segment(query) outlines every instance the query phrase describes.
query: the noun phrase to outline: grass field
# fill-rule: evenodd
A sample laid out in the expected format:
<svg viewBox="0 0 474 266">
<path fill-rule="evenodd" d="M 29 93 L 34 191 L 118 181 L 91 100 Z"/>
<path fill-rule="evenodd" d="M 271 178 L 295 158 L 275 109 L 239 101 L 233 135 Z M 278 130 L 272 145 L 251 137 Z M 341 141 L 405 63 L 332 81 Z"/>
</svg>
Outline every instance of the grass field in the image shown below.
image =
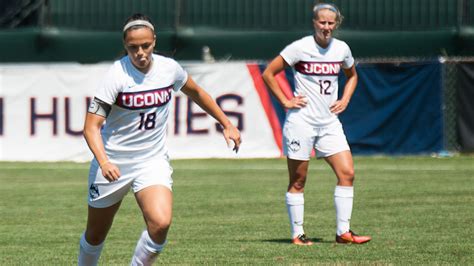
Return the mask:
<svg viewBox="0 0 474 266">
<path fill-rule="evenodd" d="M 448 158 L 414 157 L 356 157 L 356 194 L 351 226 L 356 232 L 373 235 L 373 240 L 365 245 L 334 245 L 335 219 L 333 197 L 335 178 L 327 165 L 322 161 L 312 161 L 305 196 L 305 228 L 308 236 L 320 239 L 318 244 L 308 247 L 298 247 L 289 244 L 289 228 L 284 200 L 287 178 L 285 159 L 235 160 L 173 160 L 175 201 L 173 224 L 170 231 L 168 244 L 159 261 L 166 264 L 399 264 L 474 264 L 474 248 L 472 232 L 474 217 L 474 158 L 463 156 Z M 0 163 L 0 265 L 76 265 L 79 237 L 85 227 L 88 165 L 71 163 Z M 137 239 L 144 225 L 133 196 L 130 192 L 124 201 L 109 235 L 100 261 L 100 265 L 125 265 L 129 263 Z"/>
</svg>

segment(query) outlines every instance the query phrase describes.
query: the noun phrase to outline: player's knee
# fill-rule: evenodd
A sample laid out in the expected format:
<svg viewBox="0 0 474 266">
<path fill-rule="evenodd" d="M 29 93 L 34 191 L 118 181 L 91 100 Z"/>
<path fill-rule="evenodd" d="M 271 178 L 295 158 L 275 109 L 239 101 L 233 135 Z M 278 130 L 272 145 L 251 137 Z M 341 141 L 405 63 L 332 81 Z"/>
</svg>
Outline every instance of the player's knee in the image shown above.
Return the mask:
<svg viewBox="0 0 474 266">
<path fill-rule="evenodd" d="M 341 174 L 344 178 L 349 179 L 353 179 L 355 174 L 354 169 L 353 167 L 343 167 L 341 170 Z"/>
<path fill-rule="evenodd" d="M 147 224 L 148 228 L 148 232 L 152 235 L 153 235 L 157 236 L 167 232 L 169 228 L 171 225 L 171 218 L 167 219 L 161 218 L 159 219 L 154 219 L 150 221 L 149 220 Z"/>
<path fill-rule="evenodd" d="M 355 173 L 353 168 L 347 168 L 342 171 L 339 176 L 340 181 L 341 181 L 348 184 L 352 185 L 352 184 L 354 181 L 355 177 Z"/>
<path fill-rule="evenodd" d="M 86 233 L 86 237 L 85 237 L 88 244 L 95 246 L 99 245 L 104 242 L 104 241 L 106 237 L 106 233 Z"/>
<path fill-rule="evenodd" d="M 292 188 L 298 191 L 304 189 L 305 185 L 305 179 L 299 179 L 294 182 L 290 183 L 290 188 Z"/>
<path fill-rule="evenodd" d="M 355 177 L 355 174 L 353 169 L 349 169 L 351 170 L 347 170 L 344 174 L 347 180 L 352 181 L 354 181 Z"/>
</svg>

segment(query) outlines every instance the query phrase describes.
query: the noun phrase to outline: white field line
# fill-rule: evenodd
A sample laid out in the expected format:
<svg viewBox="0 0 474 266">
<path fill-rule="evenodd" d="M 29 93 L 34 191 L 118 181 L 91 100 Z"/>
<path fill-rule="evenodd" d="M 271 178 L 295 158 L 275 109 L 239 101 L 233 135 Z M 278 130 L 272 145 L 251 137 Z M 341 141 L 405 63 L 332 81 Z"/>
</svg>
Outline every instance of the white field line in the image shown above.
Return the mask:
<svg viewBox="0 0 474 266">
<path fill-rule="evenodd" d="M 474 166 L 467 165 L 457 166 L 435 165 L 406 165 L 402 164 L 396 165 L 388 164 L 366 165 L 355 165 L 355 170 L 372 170 L 395 171 L 474 171 Z M 271 165 L 256 165 L 248 164 L 250 165 L 237 164 L 235 165 L 225 165 L 217 167 L 213 167 L 208 165 L 198 166 L 200 165 L 175 165 L 174 170 L 220 170 L 224 171 L 249 170 L 281 171 L 287 169 L 285 163 L 279 166 Z M 61 165 L 63 164 L 54 165 L 48 164 L 28 165 L 30 164 L 20 165 L 0 165 L 0 170 L 36 170 L 34 169 L 43 170 L 88 170 L 89 166 L 88 164 L 71 164 Z M 310 170 L 330 170 L 329 166 L 325 164 L 310 164 Z"/>
<path fill-rule="evenodd" d="M 376 170 L 399 171 L 470 171 L 468 170 L 474 171 L 474 166 L 444 166 L 440 165 L 436 166 L 430 165 L 431 166 L 403 165 L 379 165 L 375 166 L 365 165 L 355 165 L 355 170 Z M 176 166 L 174 170 L 206 170 L 210 169 L 221 170 L 264 170 L 269 171 L 274 170 L 276 171 L 287 170 L 286 165 L 278 166 L 265 166 L 251 165 L 247 166 L 243 165 L 238 167 L 233 167 L 229 165 L 218 167 L 199 166 Z M 328 165 L 310 165 L 310 170 L 331 170 Z"/>
</svg>

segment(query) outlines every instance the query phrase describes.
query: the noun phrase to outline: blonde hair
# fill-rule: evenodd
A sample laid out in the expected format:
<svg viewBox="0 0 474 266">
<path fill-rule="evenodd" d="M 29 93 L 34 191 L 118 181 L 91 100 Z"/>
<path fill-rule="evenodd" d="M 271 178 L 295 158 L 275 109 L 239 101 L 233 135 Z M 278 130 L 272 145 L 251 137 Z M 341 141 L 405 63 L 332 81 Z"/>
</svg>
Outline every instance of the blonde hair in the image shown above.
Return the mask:
<svg viewBox="0 0 474 266">
<path fill-rule="evenodd" d="M 327 3 L 318 3 L 320 4 L 316 4 L 313 8 L 313 19 L 317 19 L 318 17 L 318 13 L 320 10 L 327 9 L 335 13 L 336 15 L 336 28 L 340 26 L 342 23 L 344 17 L 343 17 L 338 9 L 335 5 Z"/>
</svg>

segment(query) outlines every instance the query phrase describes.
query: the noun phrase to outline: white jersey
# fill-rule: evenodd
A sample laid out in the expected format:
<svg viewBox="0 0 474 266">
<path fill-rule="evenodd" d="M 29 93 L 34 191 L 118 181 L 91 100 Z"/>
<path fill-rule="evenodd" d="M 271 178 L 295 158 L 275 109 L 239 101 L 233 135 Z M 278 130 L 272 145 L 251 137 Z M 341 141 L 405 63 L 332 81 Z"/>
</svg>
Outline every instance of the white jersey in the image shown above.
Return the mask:
<svg viewBox="0 0 474 266">
<path fill-rule="evenodd" d="M 308 101 L 307 107 L 299 109 L 291 109 L 288 111 L 286 121 L 291 123 L 300 124 L 304 123 L 314 127 L 324 127 L 329 125 L 338 120 L 337 115 L 330 112 L 330 106 L 337 100 L 338 94 L 338 75 L 342 67 L 346 69 L 352 67 L 354 61 L 350 49 L 346 43 L 337 39 L 333 38 L 327 48 L 320 47 L 316 42 L 314 36 L 310 35 L 296 41 L 287 46 L 280 54 L 287 63 L 294 69 L 295 77 L 295 95 L 305 95 Z"/>
<path fill-rule="evenodd" d="M 106 153 L 113 162 L 136 161 L 158 157 L 168 157 L 168 152 L 165 144 L 166 134 L 166 126 L 170 109 L 170 104 L 174 91 L 179 91 L 187 81 L 188 75 L 178 63 L 172 59 L 153 54 L 152 66 L 148 73 L 144 74 L 134 67 L 127 55 L 114 63 L 107 73 L 103 82 L 97 91 L 95 97 L 111 105 L 111 110 L 101 131 Z"/>
</svg>

